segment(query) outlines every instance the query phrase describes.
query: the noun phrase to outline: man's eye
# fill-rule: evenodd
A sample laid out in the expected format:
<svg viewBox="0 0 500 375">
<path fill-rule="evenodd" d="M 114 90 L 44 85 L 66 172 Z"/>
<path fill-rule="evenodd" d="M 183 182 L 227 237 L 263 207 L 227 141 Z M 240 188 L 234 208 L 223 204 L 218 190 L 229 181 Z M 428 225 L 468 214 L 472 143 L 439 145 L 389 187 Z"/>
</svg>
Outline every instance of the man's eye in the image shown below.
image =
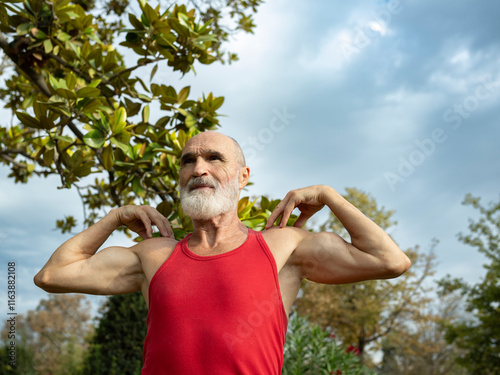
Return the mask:
<svg viewBox="0 0 500 375">
<path fill-rule="evenodd" d="M 216 155 L 211 155 L 209 158 L 209 160 L 221 160 L 220 156 Z"/>
</svg>

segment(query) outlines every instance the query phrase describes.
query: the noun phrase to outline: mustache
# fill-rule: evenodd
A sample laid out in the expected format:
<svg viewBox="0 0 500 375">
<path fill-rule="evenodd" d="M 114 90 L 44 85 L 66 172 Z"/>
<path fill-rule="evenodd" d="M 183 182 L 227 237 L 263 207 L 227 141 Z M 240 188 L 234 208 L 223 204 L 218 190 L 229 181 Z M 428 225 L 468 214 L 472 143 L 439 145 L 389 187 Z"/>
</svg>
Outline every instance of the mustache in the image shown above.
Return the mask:
<svg viewBox="0 0 500 375">
<path fill-rule="evenodd" d="M 219 187 L 219 185 L 216 180 L 212 179 L 208 177 L 194 177 L 187 183 L 186 188 L 187 190 L 191 190 L 192 187 L 198 185 L 206 185 L 210 187 L 215 188 Z"/>
</svg>

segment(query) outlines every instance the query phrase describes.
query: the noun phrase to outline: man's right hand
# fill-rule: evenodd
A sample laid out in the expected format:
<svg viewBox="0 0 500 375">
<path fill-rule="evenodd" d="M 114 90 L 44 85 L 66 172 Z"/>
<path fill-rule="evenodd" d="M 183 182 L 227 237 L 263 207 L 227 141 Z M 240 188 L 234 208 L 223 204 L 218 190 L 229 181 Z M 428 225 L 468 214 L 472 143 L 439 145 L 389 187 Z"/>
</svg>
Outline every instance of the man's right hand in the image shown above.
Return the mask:
<svg viewBox="0 0 500 375">
<path fill-rule="evenodd" d="M 125 225 L 131 230 L 140 235 L 144 240 L 152 237 L 153 230 L 152 226 L 155 225 L 163 237 L 169 237 L 174 238 L 174 234 L 169 222 L 164 216 L 153 207 L 145 205 L 137 206 L 133 205 L 129 205 L 114 209 L 109 213 L 114 215 L 118 226 Z"/>
</svg>

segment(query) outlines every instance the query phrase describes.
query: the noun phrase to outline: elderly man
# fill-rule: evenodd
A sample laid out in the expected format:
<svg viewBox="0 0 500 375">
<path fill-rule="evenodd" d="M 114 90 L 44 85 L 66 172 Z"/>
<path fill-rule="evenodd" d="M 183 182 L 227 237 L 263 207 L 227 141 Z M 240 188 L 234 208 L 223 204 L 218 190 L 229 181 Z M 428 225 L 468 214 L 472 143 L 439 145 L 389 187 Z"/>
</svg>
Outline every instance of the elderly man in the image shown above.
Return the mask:
<svg viewBox="0 0 500 375">
<path fill-rule="evenodd" d="M 257 232 L 245 227 L 238 217 L 237 205 L 241 189 L 248 183 L 249 173 L 241 149 L 233 139 L 216 132 L 204 132 L 190 139 L 184 148 L 180 163 L 180 187 L 182 208 L 193 221 L 194 232 L 177 242 L 166 218 L 150 206 L 126 206 L 115 209 L 94 225 L 70 239 L 58 248 L 35 278 L 36 285 L 51 293 L 77 292 L 90 294 L 113 295 L 141 291 L 148 306 L 148 332 L 144 345 L 142 374 L 281 374 L 284 341 L 289 311 L 297 295 L 303 278 L 326 284 L 350 283 L 370 279 L 398 277 L 409 268 L 411 262 L 385 232 L 328 186 L 313 186 L 289 192 L 272 213 L 263 232 Z M 301 229 L 305 222 L 326 204 L 350 233 L 352 244 L 333 233 L 314 233 Z M 97 251 L 106 239 L 121 225 L 125 225 L 146 240 L 131 247 L 110 247 Z M 301 213 L 294 227 L 286 227 L 287 220 L 296 207 Z M 152 238 L 152 225 L 159 229 L 161 237 Z M 280 217 L 278 227 L 272 224 Z"/>
</svg>

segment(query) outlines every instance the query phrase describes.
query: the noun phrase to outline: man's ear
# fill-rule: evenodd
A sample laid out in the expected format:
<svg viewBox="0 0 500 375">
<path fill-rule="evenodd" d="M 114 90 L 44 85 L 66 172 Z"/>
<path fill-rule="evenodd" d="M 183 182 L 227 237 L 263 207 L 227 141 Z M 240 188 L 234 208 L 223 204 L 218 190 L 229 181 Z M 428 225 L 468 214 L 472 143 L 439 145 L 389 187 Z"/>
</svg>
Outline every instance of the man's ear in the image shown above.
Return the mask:
<svg viewBox="0 0 500 375">
<path fill-rule="evenodd" d="M 246 166 L 240 168 L 239 177 L 239 184 L 240 190 L 244 188 L 248 183 L 249 179 L 250 170 L 248 166 Z"/>
</svg>

